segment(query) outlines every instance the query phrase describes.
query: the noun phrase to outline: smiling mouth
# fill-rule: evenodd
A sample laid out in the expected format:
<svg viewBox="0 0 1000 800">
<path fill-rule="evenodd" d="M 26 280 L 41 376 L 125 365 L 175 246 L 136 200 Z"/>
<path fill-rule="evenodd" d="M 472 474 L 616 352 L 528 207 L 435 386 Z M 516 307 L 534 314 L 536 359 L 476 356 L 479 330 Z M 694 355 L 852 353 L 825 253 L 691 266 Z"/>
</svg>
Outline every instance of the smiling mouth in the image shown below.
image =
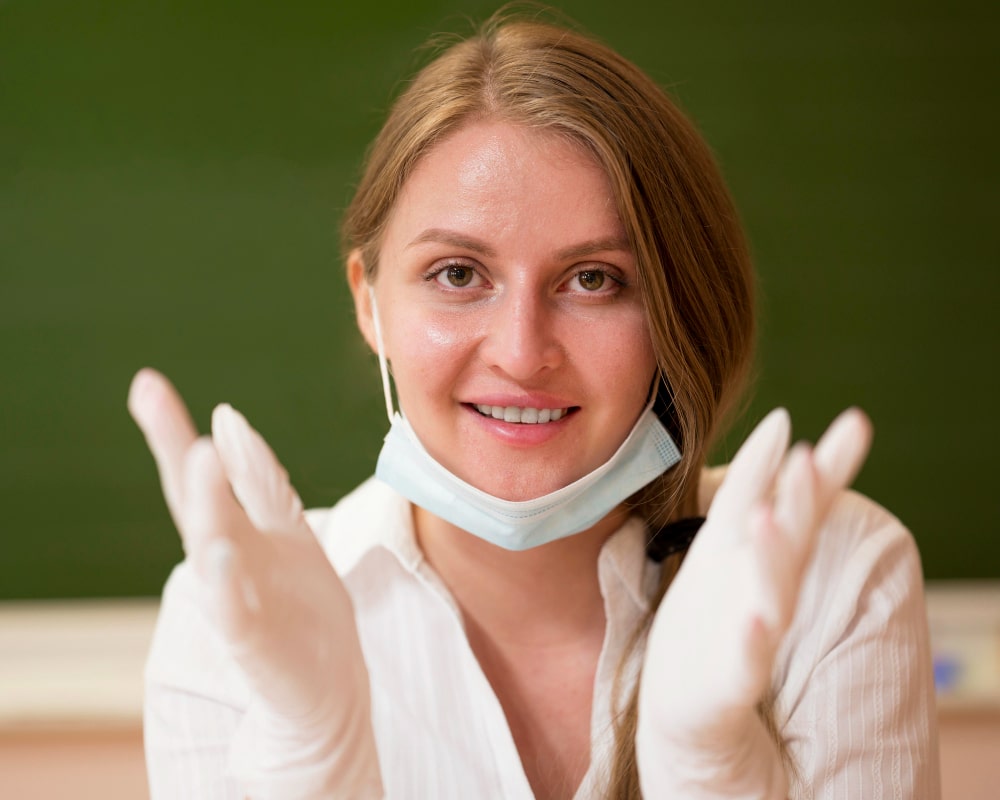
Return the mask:
<svg viewBox="0 0 1000 800">
<path fill-rule="evenodd" d="M 493 406 L 485 404 L 470 404 L 474 409 L 484 416 L 510 423 L 527 424 L 543 424 L 557 421 L 575 410 L 575 407 L 569 408 L 545 408 L 541 409 L 528 407 L 506 406 Z"/>
</svg>

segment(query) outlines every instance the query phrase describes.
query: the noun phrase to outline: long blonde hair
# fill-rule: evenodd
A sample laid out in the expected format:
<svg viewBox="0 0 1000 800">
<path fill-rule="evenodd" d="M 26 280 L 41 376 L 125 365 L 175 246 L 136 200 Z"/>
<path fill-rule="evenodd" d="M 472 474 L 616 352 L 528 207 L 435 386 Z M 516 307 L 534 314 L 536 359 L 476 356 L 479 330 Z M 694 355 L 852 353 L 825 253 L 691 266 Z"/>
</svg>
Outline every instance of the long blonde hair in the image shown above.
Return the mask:
<svg viewBox="0 0 1000 800">
<path fill-rule="evenodd" d="M 638 265 L 639 282 L 661 379 L 661 415 L 683 452 L 682 462 L 631 500 L 654 533 L 670 520 L 695 513 L 699 475 L 721 422 L 740 396 L 752 358 L 754 330 L 752 265 L 740 223 L 713 156 L 699 133 L 672 101 L 645 73 L 605 45 L 566 27 L 500 13 L 487 22 L 476 35 L 451 45 L 420 71 L 395 102 L 382 129 L 369 150 L 366 165 L 342 226 L 345 251 L 360 250 L 370 279 L 377 269 L 381 236 L 402 187 L 422 156 L 462 125 L 481 119 L 498 119 L 530 127 L 561 132 L 586 148 L 606 170 Z M 608 797 L 640 797 L 635 752 L 636 693 L 634 689 L 616 725 L 617 752 Z M 662 582 L 650 619 L 679 565 L 680 555 L 664 563 Z M 636 632 L 634 646 L 642 639 L 643 629 Z"/>
</svg>

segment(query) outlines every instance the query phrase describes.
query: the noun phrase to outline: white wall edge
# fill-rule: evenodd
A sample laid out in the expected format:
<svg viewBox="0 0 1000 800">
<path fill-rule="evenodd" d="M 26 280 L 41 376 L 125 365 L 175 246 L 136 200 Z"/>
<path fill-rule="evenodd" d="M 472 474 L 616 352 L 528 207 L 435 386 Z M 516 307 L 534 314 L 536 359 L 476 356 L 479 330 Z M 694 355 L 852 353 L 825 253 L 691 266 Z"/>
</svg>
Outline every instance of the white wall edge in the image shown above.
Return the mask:
<svg viewBox="0 0 1000 800">
<path fill-rule="evenodd" d="M 137 725 L 142 718 L 143 670 L 159 605 L 158 598 L 65 601 L 0 601 L 0 729 L 58 726 Z M 1000 710 L 1000 582 L 930 582 L 927 586 L 927 603 L 936 663 L 942 657 L 955 658 L 967 677 L 939 695 L 941 710 Z"/>
</svg>

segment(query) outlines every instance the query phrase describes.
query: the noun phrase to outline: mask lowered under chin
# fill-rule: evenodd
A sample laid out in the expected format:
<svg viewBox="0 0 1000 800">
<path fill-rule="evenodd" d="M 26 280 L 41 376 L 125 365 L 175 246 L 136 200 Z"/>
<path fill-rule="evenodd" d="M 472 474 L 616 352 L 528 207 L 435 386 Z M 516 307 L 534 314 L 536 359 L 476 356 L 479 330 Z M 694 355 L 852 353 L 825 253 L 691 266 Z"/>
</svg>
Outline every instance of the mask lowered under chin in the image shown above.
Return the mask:
<svg viewBox="0 0 1000 800">
<path fill-rule="evenodd" d="M 609 460 L 577 481 L 541 497 L 525 501 L 507 501 L 488 494 L 463 481 L 430 456 L 403 415 L 395 413 L 377 463 L 376 476 L 413 503 L 466 531 L 507 550 L 524 550 L 581 532 L 593 526 L 624 500 L 665 472 L 681 459 L 680 452 L 649 404 L 624 442 Z"/>
<path fill-rule="evenodd" d="M 621 446 L 608 461 L 575 482 L 541 497 L 525 501 L 507 501 L 488 494 L 463 481 L 430 456 L 403 415 L 393 410 L 385 350 L 375 293 L 370 284 L 368 290 L 386 408 L 391 425 L 377 462 L 376 476 L 413 503 L 479 538 L 509 550 L 525 550 L 584 531 L 595 524 L 622 502 L 676 464 L 682 458 L 679 450 L 653 409 L 654 401 L 650 402 Z"/>
</svg>

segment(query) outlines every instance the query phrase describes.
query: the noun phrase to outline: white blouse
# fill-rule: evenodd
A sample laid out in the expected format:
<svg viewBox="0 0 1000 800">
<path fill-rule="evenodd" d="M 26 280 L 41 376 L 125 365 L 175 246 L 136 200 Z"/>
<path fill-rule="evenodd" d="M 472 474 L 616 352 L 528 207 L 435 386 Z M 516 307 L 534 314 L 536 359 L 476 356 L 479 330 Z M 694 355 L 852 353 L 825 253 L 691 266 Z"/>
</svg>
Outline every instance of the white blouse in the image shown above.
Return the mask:
<svg viewBox="0 0 1000 800">
<path fill-rule="evenodd" d="M 776 721 L 797 769 L 790 777 L 791 798 L 936 799 L 940 798 L 933 686 L 919 558 L 910 534 L 888 512 L 858 494 L 844 492 L 831 513 L 801 595 L 796 617 L 779 653 L 773 675 Z M 459 609 L 416 545 L 409 502 L 372 478 L 329 510 L 309 512 L 309 520 L 352 598 L 371 685 L 373 722 L 383 783 L 388 799 L 534 798 L 501 706 L 468 644 Z M 252 769 L 232 746 L 250 700 L 246 684 L 197 607 L 189 567 L 181 563 L 167 582 L 146 673 L 145 745 L 152 798 L 245 798 L 235 775 Z M 602 797 L 613 741 L 612 717 L 616 701 L 611 688 L 629 637 L 642 617 L 658 581 L 659 567 L 645 557 L 643 523 L 633 518 L 605 543 L 598 561 L 598 577 L 608 620 L 594 687 L 591 724 L 591 764 L 575 796 L 579 800 Z M 626 663 L 625 697 L 637 678 L 642 643 Z"/>
</svg>

